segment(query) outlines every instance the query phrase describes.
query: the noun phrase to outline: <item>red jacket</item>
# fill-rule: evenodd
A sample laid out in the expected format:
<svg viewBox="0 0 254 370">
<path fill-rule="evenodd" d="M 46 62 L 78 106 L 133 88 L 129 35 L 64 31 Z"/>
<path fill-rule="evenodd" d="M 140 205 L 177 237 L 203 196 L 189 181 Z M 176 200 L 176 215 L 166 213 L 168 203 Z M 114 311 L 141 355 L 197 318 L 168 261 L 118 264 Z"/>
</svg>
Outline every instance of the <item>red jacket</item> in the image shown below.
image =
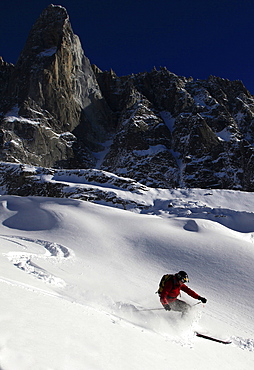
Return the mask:
<svg viewBox="0 0 254 370">
<path fill-rule="evenodd" d="M 180 290 L 182 290 L 189 295 L 195 299 L 199 299 L 199 295 L 184 284 L 180 284 L 176 277 L 175 276 L 171 279 L 170 279 L 166 282 L 162 292 L 160 295 L 160 300 L 163 306 L 164 305 L 165 305 L 176 300 L 179 294 L 180 294 Z"/>
</svg>

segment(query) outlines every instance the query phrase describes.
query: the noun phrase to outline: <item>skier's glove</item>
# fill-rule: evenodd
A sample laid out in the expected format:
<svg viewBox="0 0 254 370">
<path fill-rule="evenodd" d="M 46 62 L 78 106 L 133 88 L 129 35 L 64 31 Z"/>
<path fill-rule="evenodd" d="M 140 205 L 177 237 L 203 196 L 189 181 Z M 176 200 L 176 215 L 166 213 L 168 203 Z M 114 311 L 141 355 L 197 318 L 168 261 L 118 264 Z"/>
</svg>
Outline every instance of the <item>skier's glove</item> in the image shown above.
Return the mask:
<svg viewBox="0 0 254 370">
<path fill-rule="evenodd" d="M 168 311 L 172 310 L 171 309 L 171 308 L 167 303 L 165 306 L 164 304 L 164 309 Z"/>
<path fill-rule="evenodd" d="M 203 303 L 206 303 L 207 301 L 207 299 L 203 297 L 199 296 L 198 299 L 199 300 Z"/>
</svg>

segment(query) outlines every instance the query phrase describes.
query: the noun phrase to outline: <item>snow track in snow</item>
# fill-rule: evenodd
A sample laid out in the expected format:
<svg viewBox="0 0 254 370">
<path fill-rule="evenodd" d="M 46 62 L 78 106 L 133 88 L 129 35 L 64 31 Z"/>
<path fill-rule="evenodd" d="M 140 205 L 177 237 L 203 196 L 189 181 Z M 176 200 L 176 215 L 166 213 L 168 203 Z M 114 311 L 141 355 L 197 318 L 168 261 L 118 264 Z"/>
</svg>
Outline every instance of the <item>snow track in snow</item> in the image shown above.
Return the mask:
<svg viewBox="0 0 254 370">
<path fill-rule="evenodd" d="M 19 236 L 9 236 L 1 235 L 0 238 L 15 243 L 16 247 L 20 248 L 20 247 L 24 250 L 29 250 L 29 247 L 34 249 L 34 247 L 42 247 L 47 250 L 44 254 L 21 251 L 11 251 L 7 253 L 3 253 L 13 265 L 29 274 L 38 279 L 42 280 L 46 283 L 51 284 L 55 286 L 62 287 L 67 286 L 64 280 L 60 278 L 55 276 L 33 262 L 32 259 L 50 259 L 54 258 L 57 262 L 61 262 L 61 260 L 74 256 L 74 253 L 68 248 L 58 243 L 48 241 L 39 239 L 35 239 Z"/>
</svg>

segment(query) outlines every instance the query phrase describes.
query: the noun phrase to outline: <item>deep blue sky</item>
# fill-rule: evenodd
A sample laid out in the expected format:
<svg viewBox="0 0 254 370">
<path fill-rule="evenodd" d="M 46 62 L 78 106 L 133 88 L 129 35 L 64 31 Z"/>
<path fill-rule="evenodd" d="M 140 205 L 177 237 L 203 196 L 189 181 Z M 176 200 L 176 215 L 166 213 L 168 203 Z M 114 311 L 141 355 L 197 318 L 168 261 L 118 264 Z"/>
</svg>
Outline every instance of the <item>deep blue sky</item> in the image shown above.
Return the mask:
<svg viewBox="0 0 254 370">
<path fill-rule="evenodd" d="M 67 9 L 74 32 L 79 36 L 87 57 L 102 70 L 107 70 L 111 68 L 119 75 L 123 75 L 151 70 L 154 67 L 166 66 L 168 70 L 182 76 L 204 79 L 211 74 L 232 80 L 238 79 L 242 80 L 247 88 L 254 94 L 254 0 L 61 0 L 53 4 L 62 5 Z M 0 54 L 5 61 L 15 63 L 24 45 L 30 29 L 44 8 L 49 5 L 51 1 L 37 0 L 30 1 L 18 0 L 7 0 L 1 5 L 0 18 Z"/>
</svg>

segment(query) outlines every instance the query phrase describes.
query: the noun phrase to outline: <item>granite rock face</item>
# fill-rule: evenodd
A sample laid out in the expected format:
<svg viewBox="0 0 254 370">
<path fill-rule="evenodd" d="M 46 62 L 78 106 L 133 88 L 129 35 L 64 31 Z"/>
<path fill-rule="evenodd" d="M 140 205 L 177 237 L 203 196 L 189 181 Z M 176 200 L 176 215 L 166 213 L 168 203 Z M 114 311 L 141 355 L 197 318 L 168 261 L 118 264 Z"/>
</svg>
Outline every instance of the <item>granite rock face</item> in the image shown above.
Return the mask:
<svg viewBox="0 0 254 370">
<path fill-rule="evenodd" d="M 142 73 L 119 77 L 112 70 L 103 72 L 95 65 L 91 65 L 84 53 L 78 37 L 73 33 L 67 12 L 63 7 L 50 5 L 42 13 L 31 30 L 24 48 L 15 66 L 6 63 L 0 58 L 0 160 L 4 162 L 24 163 L 37 166 L 56 168 L 95 168 L 133 179 L 148 186 L 169 188 L 176 187 L 224 188 L 254 191 L 254 98 L 240 81 L 231 81 L 218 77 L 211 76 L 206 80 L 195 80 L 175 75 L 164 68 Z"/>
<path fill-rule="evenodd" d="M 84 163 L 94 165 L 94 159 L 89 150 L 99 149 L 98 142 L 105 140 L 110 129 L 110 112 L 105 101 L 102 96 L 89 61 L 85 56 L 78 37 L 73 33 L 67 12 L 62 6 L 49 5 L 42 13 L 31 30 L 24 48 L 21 53 L 17 62 L 11 73 L 5 74 L 8 85 L 5 89 L 7 100 L 0 108 L 5 114 L 1 124 L 1 130 L 3 146 L 2 158 L 8 161 L 17 160 L 28 163 L 46 166 L 69 166 L 78 165 L 77 156 L 77 150 L 80 158 L 84 157 Z M 20 139 L 23 147 L 17 150 L 16 142 L 20 144 Z M 20 152 L 24 152 L 23 157 Z"/>
</svg>

